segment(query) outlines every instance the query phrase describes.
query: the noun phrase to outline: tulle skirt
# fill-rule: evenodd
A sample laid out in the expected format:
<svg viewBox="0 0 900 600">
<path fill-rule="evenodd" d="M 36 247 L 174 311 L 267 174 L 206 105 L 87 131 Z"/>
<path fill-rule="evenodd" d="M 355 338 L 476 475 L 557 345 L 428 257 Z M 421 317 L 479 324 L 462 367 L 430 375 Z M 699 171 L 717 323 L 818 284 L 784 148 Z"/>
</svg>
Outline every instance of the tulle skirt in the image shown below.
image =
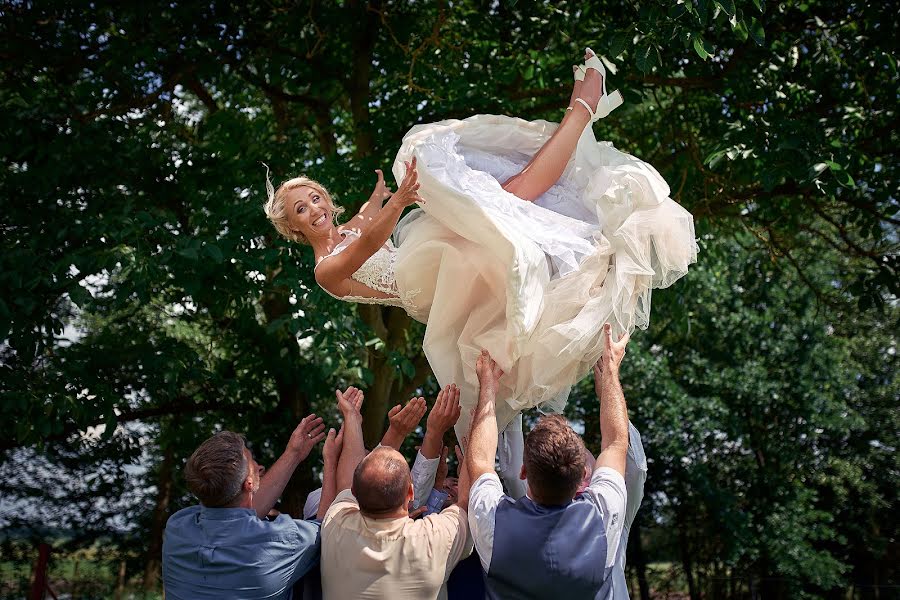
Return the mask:
<svg viewBox="0 0 900 600">
<path fill-rule="evenodd" d="M 653 167 L 596 139 L 591 128 L 586 128 L 560 181 L 532 204 L 501 189 L 501 184 L 520 171 L 556 129 L 557 123 L 480 114 L 470 118 L 416 126 L 407 133 L 392 169 L 399 182 L 405 173 L 404 161 L 417 157 L 423 205 L 400 220 L 393 237 L 398 249 L 394 271 L 401 296 L 412 299 L 405 308 L 415 318 L 427 324 L 422 347 L 441 386 L 454 382 L 461 387 L 463 414 L 456 432 L 468 431 L 469 409 L 477 403 L 478 385 L 474 363 L 484 347 L 504 370 L 497 405 L 498 426 L 502 429 L 520 411 L 537 405 L 546 412 L 561 412 L 573 384 L 586 375 L 602 353 L 602 326 L 610 321 L 614 335 L 649 326 L 652 288 L 667 287 L 685 274 L 698 255 L 692 215 L 669 197 L 669 186 Z"/>
</svg>

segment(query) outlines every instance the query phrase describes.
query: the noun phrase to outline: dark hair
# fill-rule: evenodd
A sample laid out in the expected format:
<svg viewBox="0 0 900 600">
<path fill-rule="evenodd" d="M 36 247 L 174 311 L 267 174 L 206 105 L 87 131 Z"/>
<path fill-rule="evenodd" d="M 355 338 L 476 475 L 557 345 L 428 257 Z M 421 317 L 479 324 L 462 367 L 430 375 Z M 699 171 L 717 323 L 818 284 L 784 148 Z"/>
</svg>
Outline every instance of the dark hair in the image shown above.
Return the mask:
<svg viewBox="0 0 900 600">
<path fill-rule="evenodd" d="M 249 464 L 244 451 L 246 444 L 244 437 L 234 432 L 222 431 L 208 439 L 194 452 L 188 460 L 184 470 L 185 477 L 188 488 L 205 507 L 225 507 L 239 495 L 249 470 Z"/>
<path fill-rule="evenodd" d="M 526 469 L 528 485 L 534 500 L 539 503 L 553 505 L 564 504 L 572 500 L 583 477 L 585 460 L 583 440 L 571 429 L 564 417 L 557 415 L 542 416 L 537 424 L 526 437 L 524 448 L 524 464 Z"/>
<path fill-rule="evenodd" d="M 352 492 L 358 502 L 361 512 L 375 515 L 387 513 L 396 510 L 406 502 L 407 494 L 411 479 L 410 470 L 406 461 L 401 454 L 391 448 L 379 447 L 374 450 L 360 462 L 353 475 Z"/>
</svg>

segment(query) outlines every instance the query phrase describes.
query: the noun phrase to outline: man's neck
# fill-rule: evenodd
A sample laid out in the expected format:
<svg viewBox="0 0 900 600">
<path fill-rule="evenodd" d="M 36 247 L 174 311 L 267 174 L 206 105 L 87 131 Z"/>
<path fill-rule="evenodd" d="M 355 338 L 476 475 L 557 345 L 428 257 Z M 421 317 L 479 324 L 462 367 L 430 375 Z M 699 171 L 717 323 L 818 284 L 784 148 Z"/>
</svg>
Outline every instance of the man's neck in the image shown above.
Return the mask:
<svg viewBox="0 0 900 600">
<path fill-rule="evenodd" d="M 253 494 L 246 491 L 241 493 L 241 495 L 231 503 L 224 507 L 226 508 L 245 508 L 254 509 L 253 502 Z"/>
<path fill-rule="evenodd" d="M 394 510 L 388 512 L 378 513 L 370 513 L 360 509 L 360 513 L 366 518 L 378 520 L 383 520 L 405 518 L 409 517 L 408 510 L 402 506 Z"/>
</svg>

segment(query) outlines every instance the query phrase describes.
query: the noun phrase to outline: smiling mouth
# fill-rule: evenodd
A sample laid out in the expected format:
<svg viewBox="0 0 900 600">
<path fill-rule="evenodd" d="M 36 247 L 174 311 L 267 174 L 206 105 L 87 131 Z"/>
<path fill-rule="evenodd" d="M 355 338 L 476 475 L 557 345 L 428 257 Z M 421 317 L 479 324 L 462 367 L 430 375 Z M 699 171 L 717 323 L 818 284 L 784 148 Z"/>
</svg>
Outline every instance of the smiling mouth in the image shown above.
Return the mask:
<svg viewBox="0 0 900 600">
<path fill-rule="evenodd" d="M 313 222 L 313 226 L 318 226 L 324 223 L 325 221 L 326 216 L 324 213 L 322 216 L 317 219 Z"/>
</svg>

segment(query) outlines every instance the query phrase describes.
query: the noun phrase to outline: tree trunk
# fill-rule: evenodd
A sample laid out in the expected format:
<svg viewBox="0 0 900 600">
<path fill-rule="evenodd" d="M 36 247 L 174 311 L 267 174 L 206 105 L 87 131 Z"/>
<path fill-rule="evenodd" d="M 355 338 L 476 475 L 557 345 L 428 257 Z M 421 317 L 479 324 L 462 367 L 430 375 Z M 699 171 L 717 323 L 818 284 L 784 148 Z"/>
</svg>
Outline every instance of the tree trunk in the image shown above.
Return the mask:
<svg viewBox="0 0 900 600">
<path fill-rule="evenodd" d="M 686 525 L 683 523 L 678 523 L 678 532 L 681 559 L 683 568 L 688 586 L 689 594 L 691 600 L 700 600 L 700 596 L 695 582 L 690 552 L 688 545 L 688 541 L 685 533 L 684 533 Z"/>
<path fill-rule="evenodd" d="M 162 449 L 163 457 L 157 478 L 157 499 L 152 518 L 149 534 L 149 539 L 143 579 L 143 589 L 145 597 L 157 589 L 161 566 L 163 535 L 168 516 L 173 484 L 174 452 L 170 444 L 165 444 Z"/>
<path fill-rule="evenodd" d="M 115 592 L 114 596 L 115 600 L 123 600 L 124 596 L 125 589 L 126 573 L 126 562 L 123 558 L 120 563 L 116 586 Z"/>
<path fill-rule="evenodd" d="M 631 556 L 628 562 L 632 565 L 636 571 L 640 596 L 641 600 L 650 600 L 650 593 L 646 570 L 647 566 L 646 559 L 641 538 L 640 518 L 638 515 L 633 524 L 630 533 L 630 538 L 628 548 L 630 552 Z"/>
<path fill-rule="evenodd" d="M 282 419 L 288 414 L 292 420 L 291 428 L 286 428 L 286 433 L 290 434 L 296 424 L 310 413 L 310 402 L 297 375 L 297 367 L 302 363 L 299 347 L 293 335 L 283 330 L 272 334 L 263 334 L 260 351 L 267 352 L 269 356 L 279 356 L 278 366 L 273 371 L 279 396 L 276 418 Z M 282 495 L 280 509 L 295 518 L 302 518 L 302 510 L 308 493 L 314 489 L 312 471 L 308 463 L 297 468 L 286 486 Z M 284 316 L 290 314 L 289 289 L 277 288 L 266 294 L 261 301 L 267 322 L 271 323 Z M 275 271 L 267 274 L 269 278 L 275 277 Z"/>
<path fill-rule="evenodd" d="M 394 402 L 391 397 L 395 388 L 396 370 L 388 361 L 392 351 L 403 347 L 410 318 L 399 308 L 385 308 L 375 305 L 359 305 L 359 314 L 363 320 L 386 345 L 381 351 L 372 348 L 368 350 L 368 367 L 374 377 L 374 382 L 367 391 L 363 409 L 363 432 L 366 446 L 371 448 L 378 444 L 383 433 L 386 414 L 392 405 L 405 399 L 399 398 Z M 382 2 L 374 0 L 368 2 L 350 1 L 347 6 L 349 23 L 357 23 L 352 35 L 353 56 L 351 74 L 346 83 L 354 129 L 354 157 L 359 159 L 370 156 L 374 150 L 374 140 L 371 130 L 369 107 L 370 94 L 369 90 L 372 65 L 372 54 L 379 32 L 379 12 Z"/>
</svg>

